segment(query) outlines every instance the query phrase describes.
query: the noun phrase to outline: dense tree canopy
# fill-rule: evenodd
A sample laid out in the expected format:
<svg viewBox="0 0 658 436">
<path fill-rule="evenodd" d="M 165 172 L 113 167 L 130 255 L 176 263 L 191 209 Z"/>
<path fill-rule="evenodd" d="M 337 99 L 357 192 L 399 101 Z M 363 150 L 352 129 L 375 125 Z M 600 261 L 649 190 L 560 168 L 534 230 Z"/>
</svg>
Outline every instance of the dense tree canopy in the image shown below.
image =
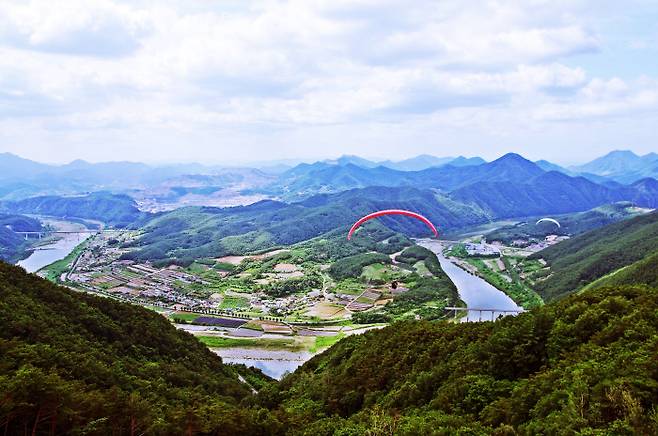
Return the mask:
<svg viewBox="0 0 658 436">
<path fill-rule="evenodd" d="M 33 434 L 58 434 L 74 432 L 78 434 L 184 434 L 187 430 L 211 432 L 221 429 L 228 434 L 253 433 L 269 434 L 276 429 L 276 423 L 256 409 L 239 408 L 240 401 L 251 395 L 250 388 L 237 380 L 238 370 L 222 364 L 221 359 L 190 335 L 176 329 L 162 316 L 143 308 L 71 291 L 26 273 L 20 268 L 0 263 L 0 428 L 6 434 L 24 434 L 26 427 Z"/>
<path fill-rule="evenodd" d="M 575 291 L 608 274 L 646 258 L 653 253 L 658 252 L 658 211 L 648 214 L 606 226 L 567 240 L 534 254 L 531 258 L 542 258 L 549 264 L 551 273 L 545 280 L 536 281 L 535 289 L 547 302 Z"/>
<path fill-rule="evenodd" d="M 315 357 L 292 375 L 262 392 L 258 399 L 261 405 L 274 409 L 292 434 L 329 435 L 340 429 L 342 434 L 451 434 L 655 434 L 658 430 L 658 290 L 642 287 L 621 287 L 590 291 L 515 317 L 509 317 L 497 322 L 454 324 L 443 322 L 400 322 L 384 329 L 346 338 L 321 355 Z"/>
</svg>

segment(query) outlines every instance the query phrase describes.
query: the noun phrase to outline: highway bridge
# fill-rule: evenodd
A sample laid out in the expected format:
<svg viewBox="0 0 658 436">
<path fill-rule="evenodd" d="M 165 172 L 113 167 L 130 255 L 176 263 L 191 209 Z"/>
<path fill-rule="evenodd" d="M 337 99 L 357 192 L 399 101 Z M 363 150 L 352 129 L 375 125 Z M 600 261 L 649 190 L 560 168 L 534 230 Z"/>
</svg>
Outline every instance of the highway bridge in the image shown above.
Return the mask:
<svg viewBox="0 0 658 436">
<path fill-rule="evenodd" d="M 479 321 L 486 321 L 488 320 L 494 321 L 498 318 L 494 315 L 498 314 L 504 316 L 521 313 L 526 311 L 523 309 L 505 309 L 487 308 L 483 308 L 451 307 L 447 307 L 444 309 L 454 311 L 455 317 L 456 318 L 459 311 L 470 313 L 471 312 L 477 312 L 479 316 Z M 486 316 L 483 320 L 483 313 Z M 492 317 L 489 318 L 489 312 Z"/>
<path fill-rule="evenodd" d="M 14 233 L 25 236 L 25 239 L 27 239 L 31 236 L 35 236 L 39 239 L 46 235 L 55 234 L 88 234 L 109 233 L 113 233 L 120 232 L 123 230 L 111 229 L 99 229 L 95 230 L 89 229 L 73 231 L 52 231 L 48 230 L 44 231 L 14 231 Z"/>
</svg>

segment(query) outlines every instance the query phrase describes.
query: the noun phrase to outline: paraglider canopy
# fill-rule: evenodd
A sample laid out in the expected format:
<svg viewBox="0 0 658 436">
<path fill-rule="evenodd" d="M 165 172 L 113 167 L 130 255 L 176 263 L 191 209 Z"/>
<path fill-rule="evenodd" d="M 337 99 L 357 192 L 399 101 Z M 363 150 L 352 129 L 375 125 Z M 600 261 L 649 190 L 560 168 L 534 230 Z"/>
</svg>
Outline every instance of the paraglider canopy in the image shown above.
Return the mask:
<svg viewBox="0 0 658 436">
<path fill-rule="evenodd" d="M 417 213 L 410 211 L 406 210 L 394 209 L 388 210 L 383 210 L 372 213 L 365 216 L 356 221 L 352 226 L 348 232 L 347 239 L 350 240 L 353 234 L 357 228 L 367 221 L 371 219 L 387 215 L 401 215 L 406 216 L 417 219 L 421 221 L 427 225 L 434 234 L 435 237 L 438 237 L 438 232 L 434 225 L 425 217 Z"/>
<path fill-rule="evenodd" d="M 560 223 L 556 220 L 552 218 L 542 218 L 536 222 L 536 225 L 538 225 L 543 222 L 551 222 L 557 225 L 559 229 L 561 227 Z"/>
</svg>

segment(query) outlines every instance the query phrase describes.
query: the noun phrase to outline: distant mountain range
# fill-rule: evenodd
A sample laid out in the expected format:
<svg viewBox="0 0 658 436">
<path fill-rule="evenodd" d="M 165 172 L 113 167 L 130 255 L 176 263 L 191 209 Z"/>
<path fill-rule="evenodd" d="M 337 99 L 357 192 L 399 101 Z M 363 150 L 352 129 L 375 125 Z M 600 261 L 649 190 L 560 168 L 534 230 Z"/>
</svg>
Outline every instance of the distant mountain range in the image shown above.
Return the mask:
<svg viewBox="0 0 658 436">
<path fill-rule="evenodd" d="M 226 168 L 218 166 L 207 166 L 199 164 L 183 164 L 164 166 L 152 166 L 141 163 L 121 162 L 91 163 L 79 160 L 63 165 L 51 165 L 39 163 L 3 152 L 0 156 L 0 199 L 9 200 L 18 200 L 40 195 L 67 195 L 88 193 L 94 191 L 107 190 L 115 192 L 127 192 L 165 186 L 197 187 L 202 186 L 212 186 L 221 189 L 232 187 L 248 188 L 259 187 L 274 180 L 275 176 L 253 168 Z M 212 176 L 204 180 L 199 178 L 191 180 L 185 176 Z"/>
<path fill-rule="evenodd" d="M 502 217 L 531 215 L 544 212 L 563 213 L 586 210 L 604 204 L 619 201 L 631 201 L 645 207 L 655 207 L 658 194 L 658 181 L 650 178 L 639 180 L 630 185 L 624 185 L 608 180 L 606 184 L 598 183 L 585 176 L 574 176 L 555 170 L 543 163 L 548 172 L 538 164 L 530 161 L 517 154 L 509 153 L 494 161 L 478 165 L 456 166 L 449 164 L 417 171 L 400 171 L 381 166 L 373 167 L 363 167 L 350 162 L 340 165 L 321 162 L 313 164 L 302 164 L 282 174 L 276 182 L 264 188 L 263 192 L 292 202 L 320 193 L 333 193 L 351 189 L 373 186 L 401 187 L 408 186 L 424 189 L 433 189 L 459 202 L 474 205 L 490 216 Z"/>
<path fill-rule="evenodd" d="M 439 167 L 444 165 L 461 166 L 478 165 L 486 162 L 483 158 L 477 157 L 467 158 L 463 156 L 455 157 L 440 157 L 424 154 L 411 158 L 398 161 L 387 160 L 383 161 L 373 161 L 350 155 L 346 155 L 334 160 L 325 160 L 324 163 L 339 165 L 344 165 L 351 164 L 365 168 L 374 168 L 380 166 L 401 171 L 417 171 L 434 167 Z"/>
<path fill-rule="evenodd" d="M 494 161 L 478 165 L 454 166 L 449 164 L 417 171 L 401 171 L 381 166 L 366 168 L 353 163 L 354 159 L 346 159 L 341 163 L 317 162 L 313 164 L 301 164 L 285 172 L 266 188 L 270 194 L 286 201 L 262 201 L 249 206 L 225 208 L 199 207 L 177 209 L 167 213 L 151 214 L 140 212 L 133 199 L 125 195 L 113 195 L 106 192 L 74 197 L 42 196 L 0 204 L 6 213 L 21 214 L 35 214 L 96 219 L 115 226 L 145 226 L 147 234 L 139 243 L 142 249 L 134 255 L 145 259 L 158 260 L 169 258 L 214 256 L 237 253 L 299 242 L 347 226 L 361 215 L 380 209 L 393 208 L 407 208 L 424 214 L 445 231 L 499 219 L 550 214 L 561 214 L 585 211 L 602 205 L 623 201 L 646 208 L 658 208 L 658 180 L 647 178 L 625 185 L 610 181 L 606 184 L 600 184 L 580 176 L 571 176 L 558 171 L 548 171 L 517 154 L 510 153 Z M 223 183 L 215 176 L 180 176 L 177 183 L 193 183 L 199 195 L 212 188 L 204 187 L 206 183 Z M 423 229 L 414 223 L 392 219 L 381 221 L 393 230 L 422 234 Z M 175 191 L 181 191 L 180 187 L 170 186 Z"/>
<path fill-rule="evenodd" d="M 400 186 L 415 185 L 449 191 L 477 180 L 488 181 L 509 180 L 508 175 L 499 173 L 497 166 L 509 159 L 509 154 L 492 162 L 493 167 L 483 166 L 488 163 L 480 157 L 438 157 L 425 154 L 399 161 L 375 161 L 352 155 L 346 155 L 339 158 L 290 166 L 290 162 L 271 164 L 261 163 L 255 168 L 211 166 L 196 163 L 158 166 L 132 162 L 91 163 L 79 160 L 63 165 L 50 165 L 36 162 L 7 153 L 0 153 L 0 199 L 17 200 L 40 195 L 71 195 L 103 190 L 126 193 L 141 198 L 149 197 L 173 199 L 188 192 L 201 193 L 229 190 L 228 195 L 262 193 L 288 200 L 297 200 L 319 193 L 326 193 L 370 186 Z M 545 160 L 536 161 L 532 169 L 524 158 L 524 164 L 532 173 L 525 176 L 538 176 L 537 168 L 546 172 L 557 171 L 572 177 L 581 176 L 595 183 L 617 189 L 619 184 L 631 184 L 646 178 L 658 178 L 658 153 L 639 156 L 629 151 L 615 151 L 586 164 L 567 168 Z M 510 170 L 523 179 L 523 173 L 516 174 L 522 168 L 518 165 Z"/>
<path fill-rule="evenodd" d="M 625 184 L 631 183 L 647 177 L 658 178 L 658 153 L 650 153 L 640 157 L 631 151 L 625 151 L 613 151 L 604 156 L 583 165 L 570 167 L 569 170 L 581 173 L 586 173 L 607 178 Z"/>
</svg>

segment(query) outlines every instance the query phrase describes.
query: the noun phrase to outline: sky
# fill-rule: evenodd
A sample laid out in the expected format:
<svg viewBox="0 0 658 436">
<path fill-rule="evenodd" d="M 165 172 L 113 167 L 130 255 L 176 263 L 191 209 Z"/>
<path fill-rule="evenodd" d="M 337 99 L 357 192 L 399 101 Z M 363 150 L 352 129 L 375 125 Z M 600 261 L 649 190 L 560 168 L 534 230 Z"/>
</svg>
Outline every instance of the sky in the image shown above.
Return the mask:
<svg viewBox="0 0 658 436">
<path fill-rule="evenodd" d="M 658 149 L 658 3 L 653 0 L 517 0 L 410 0 L 299 0 L 283 1 L 213 0 L 129 1 L 107 0 L 0 0 L 0 150 L 43 162 L 131 160 L 154 163 L 199 162 L 218 164 L 284 159 L 310 160 L 352 154 L 371 158 L 398 159 L 424 153 L 440 156 L 478 155 L 490 160 L 511 150 L 532 159 L 547 159 L 560 163 L 584 162 L 614 149 L 630 149 L 641 155 Z"/>
</svg>

